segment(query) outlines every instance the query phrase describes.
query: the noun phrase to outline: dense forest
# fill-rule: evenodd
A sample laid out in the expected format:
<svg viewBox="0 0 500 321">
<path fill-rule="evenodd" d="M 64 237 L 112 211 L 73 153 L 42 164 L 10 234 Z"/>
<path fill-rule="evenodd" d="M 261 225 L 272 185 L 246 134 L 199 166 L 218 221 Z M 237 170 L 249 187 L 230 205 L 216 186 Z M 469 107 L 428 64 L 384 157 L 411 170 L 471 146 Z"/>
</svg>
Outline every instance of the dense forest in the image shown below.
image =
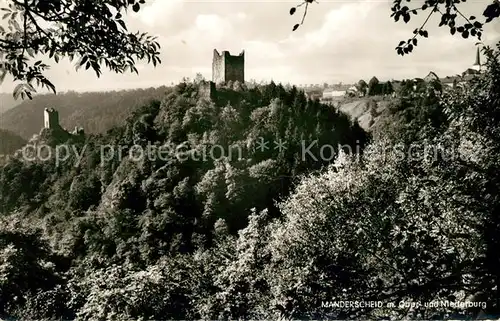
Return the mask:
<svg viewBox="0 0 500 321">
<path fill-rule="evenodd" d="M 59 113 L 61 125 L 71 131 L 77 126 L 82 128 L 89 133 L 103 133 L 112 128 L 123 124 L 132 111 L 146 104 L 152 99 L 161 99 L 173 89 L 166 87 L 158 88 L 141 89 L 101 92 L 68 92 L 55 94 L 43 94 L 35 95 L 32 100 L 18 100 L 19 105 L 4 112 L 0 117 L 0 128 L 8 130 L 28 140 L 34 135 L 38 134 L 43 125 L 43 108 L 55 108 Z"/>
<path fill-rule="evenodd" d="M 479 308 L 466 309 L 425 306 L 411 308 L 397 305 L 390 309 L 382 306 L 331 308 L 323 303 L 334 301 L 428 302 L 436 299 L 454 301 L 477 300 L 487 302 L 486 313 L 500 312 L 500 277 L 498 243 L 500 239 L 500 158 L 500 73 L 499 49 L 488 52 L 487 70 L 465 86 L 443 91 L 436 89 L 435 84 L 401 92 L 385 113 L 370 136 L 347 116 L 306 97 L 302 91 L 273 84 L 248 88 L 244 85 L 218 88 L 215 99 L 209 100 L 203 83 L 180 83 L 160 101 L 153 101 L 134 111 L 122 126 L 117 126 L 102 134 L 88 135 L 84 141 L 68 141 L 76 151 L 85 151 L 82 158 L 72 154 L 62 162 L 54 157 L 43 160 L 12 159 L 0 170 L 0 316 L 30 319 L 74 319 L 81 320 L 236 319 L 403 318 L 456 318 L 477 313 Z M 169 150 L 168 157 L 135 157 L 133 152 L 141 148 L 156 151 L 165 145 L 184 146 L 183 150 Z M 304 141 L 311 155 L 323 155 L 324 146 L 333 146 L 335 157 L 304 157 Z M 216 146 L 226 154 L 201 158 L 194 157 Z M 113 153 L 102 156 L 103 146 L 108 150 L 121 146 L 125 158 Z M 280 139 L 286 142 L 286 148 L 273 148 Z M 259 141 L 269 142 L 269 148 L 260 148 Z"/>
</svg>

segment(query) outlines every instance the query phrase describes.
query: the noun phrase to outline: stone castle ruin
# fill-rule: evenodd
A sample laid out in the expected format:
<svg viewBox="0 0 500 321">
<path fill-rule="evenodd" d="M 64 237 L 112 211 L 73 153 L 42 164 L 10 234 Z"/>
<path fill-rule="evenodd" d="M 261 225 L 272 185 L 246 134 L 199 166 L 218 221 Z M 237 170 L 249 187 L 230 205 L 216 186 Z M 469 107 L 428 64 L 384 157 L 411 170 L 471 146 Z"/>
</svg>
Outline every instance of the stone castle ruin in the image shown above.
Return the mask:
<svg viewBox="0 0 500 321">
<path fill-rule="evenodd" d="M 217 84 L 226 82 L 231 81 L 238 81 L 244 84 L 244 66 L 245 62 L 244 49 L 240 54 L 236 56 L 232 56 L 228 51 L 224 51 L 220 54 L 215 48 L 213 53 L 212 72 L 212 81 Z"/>
<path fill-rule="evenodd" d="M 238 56 L 232 56 L 228 51 L 224 51 L 220 54 L 215 48 L 213 52 L 212 71 L 212 81 L 202 81 L 199 85 L 199 95 L 208 99 L 213 100 L 217 98 L 217 90 L 216 85 L 225 84 L 230 81 L 237 81 L 243 84 L 244 82 L 244 50 Z"/>
<path fill-rule="evenodd" d="M 74 130 L 70 133 L 65 129 L 60 126 L 59 119 L 59 115 L 58 111 L 53 108 L 44 108 L 44 129 L 48 129 L 52 130 L 53 134 L 58 134 L 56 135 L 65 134 L 62 136 L 66 136 L 66 134 L 76 135 L 81 136 L 85 134 L 83 128 L 76 126 Z"/>
</svg>

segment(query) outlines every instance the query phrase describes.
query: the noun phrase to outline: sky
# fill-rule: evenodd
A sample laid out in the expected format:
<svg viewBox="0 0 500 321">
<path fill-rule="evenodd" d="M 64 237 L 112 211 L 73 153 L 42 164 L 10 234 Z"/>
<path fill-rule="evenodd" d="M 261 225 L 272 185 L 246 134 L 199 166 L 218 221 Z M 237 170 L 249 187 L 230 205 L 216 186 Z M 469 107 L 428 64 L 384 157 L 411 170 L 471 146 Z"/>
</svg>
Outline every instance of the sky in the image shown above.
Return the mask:
<svg viewBox="0 0 500 321">
<path fill-rule="evenodd" d="M 139 74 L 116 74 L 105 71 L 99 79 L 93 71 L 75 70 L 74 65 L 65 60 L 56 65 L 53 61 L 45 61 L 52 65 L 46 75 L 56 86 L 59 91 L 91 91 L 155 87 L 179 82 L 183 77 L 193 78 L 199 72 L 207 79 L 211 79 L 211 65 L 214 49 L 220 51 L 227 50 L 236 55 L 245 49 L 245 80 L 268 81 L 296 84 L 353 83 L 361 79 L 369 80 L 373 75 L 381 80 L 402 79 L 426 76 L 432 70 L 441 77 L 455 75 L 462 72 L 474 63 L 477 39 L 463 39 L 459 36 L 451 36 L 447 28 L 438 28 L 439 18 L 437 14 L 429 23 L 429 39 L 419 39 L 418 45 L 411 54 L 403 57 L 397 55 L 395 48 L 401 40 L 410 39 L 413 30 L 421 25 L 425 14 L 421 13 L 407 24 L 394 22 L 390 16 L 392 0 L 320 0 L 310 5 L 304 25 L 292 33 L 292 26 L 301 20 L 302 12 L 300 7 L 292 17 L 288 10 L 302 0 L 283 0 L 279 1 L 249 0 L 212 1 L 204 0 L 146 0 L 146 5 L 137 13 L 130 11 L 125 19 L 130 31 L 140 30 L 156 36 L 161 46 L 161 64 L 156 67 L 142 63 L 138 65 Z M 465 15 L 479 17 L 490 0 L 470 0 L 461 8 Z M 486 26 L 483 38 L 484 43 L 493 44 L 500 40 L 500 18 Z M 8 92 L 15 86 L 8 77 L 0 87 L 0 92 Z M 424 1 L 414 0 L 408 4 L 418 6 Z"/>
</svg>

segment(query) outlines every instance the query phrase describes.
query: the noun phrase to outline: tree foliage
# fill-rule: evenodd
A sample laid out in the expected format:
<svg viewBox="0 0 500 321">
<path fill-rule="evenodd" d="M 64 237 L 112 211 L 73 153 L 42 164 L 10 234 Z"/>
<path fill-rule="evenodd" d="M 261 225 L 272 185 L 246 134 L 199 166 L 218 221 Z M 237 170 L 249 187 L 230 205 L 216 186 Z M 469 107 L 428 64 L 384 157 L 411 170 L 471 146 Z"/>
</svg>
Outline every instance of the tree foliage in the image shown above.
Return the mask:
<svg viewBox="0 0 500 321">
<path fill-rule="evenodd" d="M 0 9 L 2 13 L 2 20 L 6 22 L 6 26 L 0 26 L 0 72 L 2 81 L 8 73 L 18 84 L 14 91 L 14 97 L 31 98 L 37 87 L 44 87 L 56 93 L 56 86 L 43 75 L 49 67 L 41 58 L 51 58 L 56 64 L 63 58 L 67 58 L 71 61 L 75 60 L 77 68 L 93 69 L 98 77 L 102 74 L 103 66 L 116 73 L 123 73 L 127 71 L 138 73 L 135 65 L 138 60 L 145 60 L 154 64 L 160 63 L 159 52 L 160 47 L 155 38 L 144 33 L 129 32 L 123 18 L 123 13 L 130 9 L 137 13 L 145 0 L 76 1 L 72 0 L 7 0 Z"/>
</svg>

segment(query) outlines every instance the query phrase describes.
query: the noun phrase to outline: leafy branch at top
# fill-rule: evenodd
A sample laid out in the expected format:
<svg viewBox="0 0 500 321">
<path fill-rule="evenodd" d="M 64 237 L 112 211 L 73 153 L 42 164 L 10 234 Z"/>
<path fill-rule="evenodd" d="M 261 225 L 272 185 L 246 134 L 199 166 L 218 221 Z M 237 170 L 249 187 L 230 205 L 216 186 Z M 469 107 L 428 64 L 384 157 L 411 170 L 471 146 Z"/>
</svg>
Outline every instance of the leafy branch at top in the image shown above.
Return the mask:
<svg viewBox="0 0 500 321">
<path fill-rule="evenodd" d="M 393 0 L 392 12 L 391 16 L 396 22 L 400 21 L 400 17 L 407 24 L 411 19 L 412 15 L 417 15 L 419 11 L 424 11 L 429 10 L 429 14 L 421 27 L 413 31 L 414 36 L 406 41 L 402 40 L 396 48 L 397 53 L 402 56 L 411 52 L 417 45 L 417 36 L 428 38 L 428 32 L 425 28 L 431 16 L 435 14 L 441 15 L 439 27 L 448 26 L 451 35 L 459 34 L 464 38 L 475 37 L 479 40 L 481 40 L 484 24 L 490 22 L 494 19 L 500 17 L 500 2 L 496 0 L 485 8 L 483 15 L 486 18 L 484 22 L 479 22 L 475 16 L 466 17 L 457 7 L 468 0 L 425 0 L 423 4 L 419 7 L 411 9 L 407 6 L 402 4 L 404 2 L 410 2 L 410 0 Z M 458 19 L 463 20 L 460 25 Z"/>
<path fill-rule="evenodd" d="M 143 33 L 130 33 L 121 15 L 131 9 L 135 12 L 139 11 L 145 0 L 90 0 L 86 1 L 72 0 L 7 0 L 7 4 L 0 8 L 1 19 L 6 22 L 6 27 L 0 26 L 0 83 L 8 73 L 18 83 L 14 92 L 14 97 L 31 98 L 37 86 L 46 88 L 56 92 L 55 86 L 43 74 L 50 67 L 39 59 L 46 56 L 57 63 L 66 56 L 70 61 L 77 60 L 76 67 L 92 68 L 98 77 L 102 74 L 101 66 L 105 66 L 110 70 L 117 73 L 123 73 L 129 70 L 138 74 L 135 64 L 139 60 L 146 60 L 154 65 L 161 63 L 159 56 L 160 46 L 155 38 Z"/>
<path fill-rule="evenodd" d="M 426 38 L 430 35 L 425 28 L 433 14 L 438 14 L 442 15 L 438 27 L 448 26 L 452 35 L 460 34 L 463 38 L 475 37 L 480 41 L 483 31 L 483 26 L 500 16 L 500 0 L 493 0 L 492 3 L 486 6 L 483 13 L 484 22 L 479 22 L 475 16 L 466 17 L 457 7 L 461 4 L 467 2 L 467 0 L 425 0 L 423 4 L 418 7 L 411 8 L 401 3 L 408 2 L 412 0 L 393 0 L 392 12 L 391 16 L 397 22 L 401 20 L 407 23 L 411 20 L 412 15 L 417 15 L 419 11 L 423 11 L 430 10 L 424 23 L 413 31 L 414 36 L 409 39 L 401 41 L 396 48 L 397 53 L 402 56 L 411 53 L 418 43 L 418 36 Z M 293 31 L 297 30 L 304 22 L 307 13 L 308 5 L 313 2 L 318 2 L 315 0 L 304 0 L 302 3 L 290 9 L 290 14 L 294 15 L 297 9 L 305 4 L 305 10 L 301 22 L 294 25 Z M 463 20 L 459 25 L 458 19 Z"/>
</svg>

